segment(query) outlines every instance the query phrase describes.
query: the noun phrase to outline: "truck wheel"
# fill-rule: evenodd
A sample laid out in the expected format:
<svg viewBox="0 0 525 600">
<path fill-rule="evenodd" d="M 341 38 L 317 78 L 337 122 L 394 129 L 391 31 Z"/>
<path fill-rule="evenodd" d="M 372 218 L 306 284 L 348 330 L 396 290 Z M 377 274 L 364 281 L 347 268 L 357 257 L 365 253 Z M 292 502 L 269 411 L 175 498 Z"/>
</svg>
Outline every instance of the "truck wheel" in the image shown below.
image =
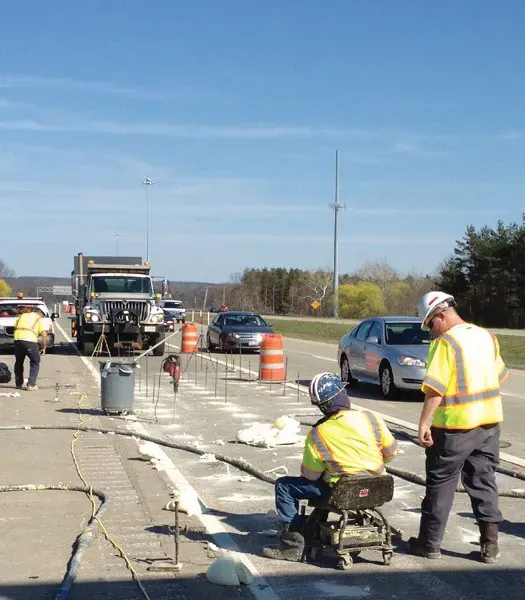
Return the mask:
<svg viewBox="0 0 525 600">
<path fill-rule="evenodd" d="M 165 348 L 165 344 L 164 342 L 155 348 L 154 348 L 152 352 L 153 356 L 163 356 L 164 354 Z M 160 342 L 164 340 L 165 336 L 164 334 L 160 334 L 155 340 L 153 343 L 153 345 Z"/>
<path fill-rule="evenodd" d="M 92 339 L 88 340 L 83 339 L 82 342 L 82 354 L 85 356 L 92 356 L 95 348 L 95 342 L 91 340 Z"/>
</svg>

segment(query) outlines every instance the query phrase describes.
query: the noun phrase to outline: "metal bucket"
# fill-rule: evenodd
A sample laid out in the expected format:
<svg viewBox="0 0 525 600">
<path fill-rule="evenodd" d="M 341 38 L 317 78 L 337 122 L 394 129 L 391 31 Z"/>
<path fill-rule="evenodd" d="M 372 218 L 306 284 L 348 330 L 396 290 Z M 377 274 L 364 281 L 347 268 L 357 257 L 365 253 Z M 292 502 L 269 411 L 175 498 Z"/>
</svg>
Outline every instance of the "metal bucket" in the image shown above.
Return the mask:
<svg viewBox="0 0 525 600">
<path fill-rule="evenodd" d="M 126 412 L 132 410 L 134 397 L 135 372 L 134 374 L 135 364 L 128 362 L 120 362 L 108 360 L 100 363 L 101 387 L 101 407 L 104 412 Z"/>
</svg>

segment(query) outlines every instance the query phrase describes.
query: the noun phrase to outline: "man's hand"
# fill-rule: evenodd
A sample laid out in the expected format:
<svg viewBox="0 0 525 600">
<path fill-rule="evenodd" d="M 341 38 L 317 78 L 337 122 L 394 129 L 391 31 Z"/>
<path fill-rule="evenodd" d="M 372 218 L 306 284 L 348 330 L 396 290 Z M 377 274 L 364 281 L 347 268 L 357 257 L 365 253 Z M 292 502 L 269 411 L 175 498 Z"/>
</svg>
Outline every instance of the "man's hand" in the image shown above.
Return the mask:
<svg viewBox="0 0 525 600">
<path fill-rule="evenodd" d="M 420 445 L 426 448 L 433 445 L 433 440 L 430 427 L 427 425 L 420 425 L 418 431 L 418 438 Z"/>
<path fill-rule="evenodd" d="M 45 354 L 45 350 L 47 350 L 45 348 L 41 348 L 40 350 L 40 354 L 43 355 Z"/>
</svg>

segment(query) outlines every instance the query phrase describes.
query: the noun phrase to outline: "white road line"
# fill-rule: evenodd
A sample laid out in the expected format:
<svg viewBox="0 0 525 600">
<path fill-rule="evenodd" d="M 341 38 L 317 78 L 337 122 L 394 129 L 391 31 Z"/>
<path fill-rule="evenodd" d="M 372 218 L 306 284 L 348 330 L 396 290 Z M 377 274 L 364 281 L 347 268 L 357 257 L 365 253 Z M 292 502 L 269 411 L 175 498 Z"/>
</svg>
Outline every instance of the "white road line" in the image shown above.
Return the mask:
<svg viewBox="0 0 525 600">
<path fill-rule="evenodd" d="M 247 586 L 257 600 L 281 600 L 270 585 L 262 576 L 255 566 L 239 548 L 217 517 L 207 514 L 202 514 L 199 518 L 206 529 L 214 539 L 219 547 L 227 549 L 246 565 L 254 577 L 254 581 L 251 585 Z M 157 446 L 159 455 L 161 459 L 160 463 L 169 478 L 179 491 L 187 490 L 198 496 L 196 492 L 160 446 Z M 79 355 L 81 359 L 100 385 L 100 374 L 86 357 Z M 126 424 L 128 428 L 142 434 L 151 435 L 140 423 L 132 422 Z M 73 342 L 59 324 L 55 324 L 69 343 Z M 198 499 L 204 508 L 208 508 L 200 498 Z"/>
</svg>

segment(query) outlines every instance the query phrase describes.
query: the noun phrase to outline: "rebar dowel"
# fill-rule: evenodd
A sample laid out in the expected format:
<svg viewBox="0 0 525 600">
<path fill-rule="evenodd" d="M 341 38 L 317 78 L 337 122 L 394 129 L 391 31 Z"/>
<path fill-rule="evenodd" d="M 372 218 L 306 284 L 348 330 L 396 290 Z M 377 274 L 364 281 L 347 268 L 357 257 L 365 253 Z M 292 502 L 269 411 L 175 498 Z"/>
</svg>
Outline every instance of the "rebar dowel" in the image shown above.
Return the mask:
<svg viewBox="0 0 525 600">
<path fill-rule="evenodd" d="M 175 501 L 174 505 L 175 513 L 174 522 L 175 528 L 174 534 L 175 556 L 175 565 L 179 565 L 179 545 L 180 541 L 179 522 L 179 517 L 178 512 L 179 502 Z"/>
<path fill-rule="evenodd" d="M 205 366 L 205 379 L 204 386 L 205 390 L 207 390 L 207 386 L 208 370 L 208 361 L 206 361 Z"/>
<path fill-rule="evenodd" d="M 300 395 L 300 391 L 299 387 L 300 383 L 300 374 L 298 370 L 297 375 L 297 399 L 299 402 Z"/>
<path fill-rule="evenodd" d="M 215 375 L 215 380 L 214 397 L 217 397 L 218 376 L 218 371 L 219 367 L 218 358 L 216 358 L 216 362 Z"/>
<path fill-rule="evenodd" d="M 283 385 L 283 397 L 285 397 L 286 391 L 287 373 L 288 361 L 288 357 L 286 357 L 285 360 L 285 375 Z"/>
</svg>

